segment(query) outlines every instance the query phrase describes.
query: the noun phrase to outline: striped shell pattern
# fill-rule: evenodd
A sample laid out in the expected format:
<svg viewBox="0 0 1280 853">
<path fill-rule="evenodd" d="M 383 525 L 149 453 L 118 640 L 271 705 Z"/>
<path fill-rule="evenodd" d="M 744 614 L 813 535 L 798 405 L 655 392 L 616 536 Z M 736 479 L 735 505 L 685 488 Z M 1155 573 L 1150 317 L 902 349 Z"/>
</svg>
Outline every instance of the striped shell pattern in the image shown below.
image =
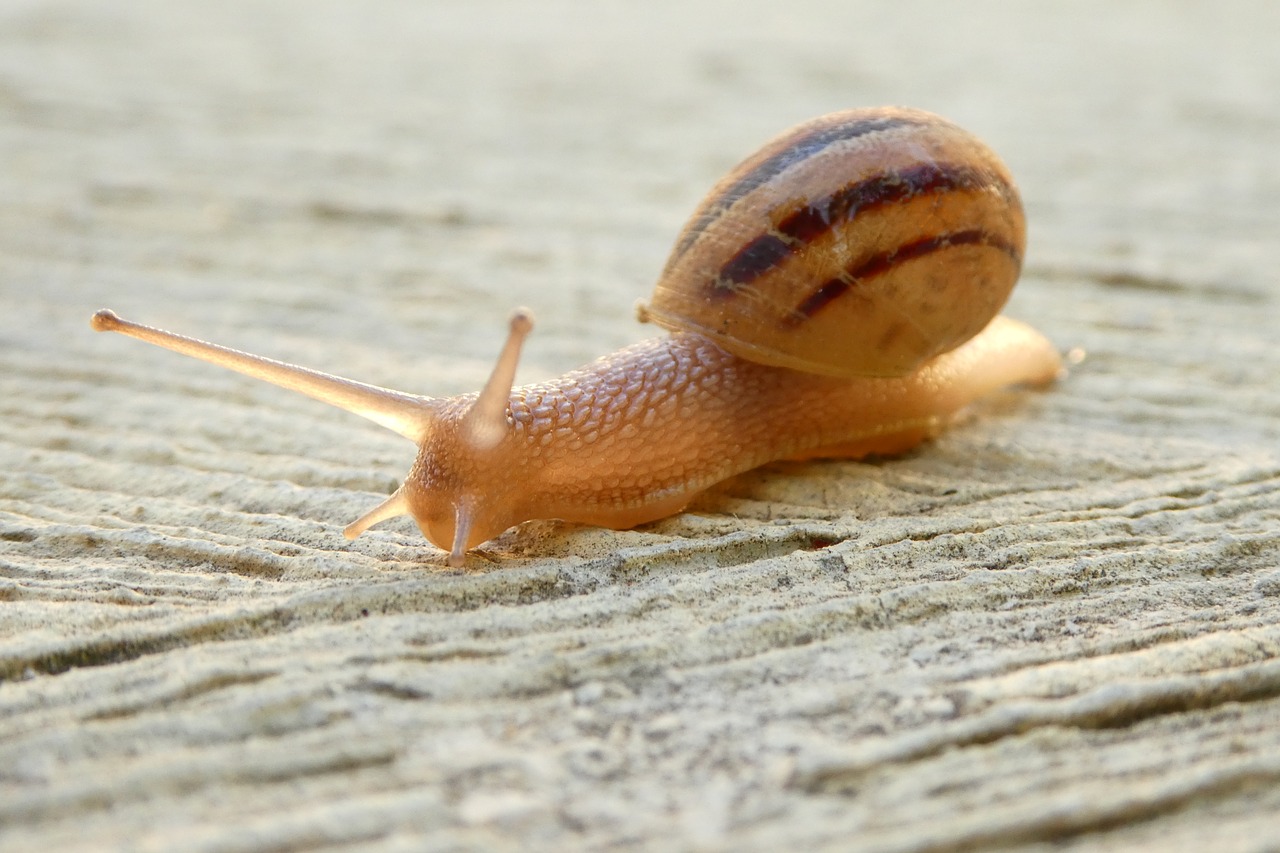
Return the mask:
<svg viewBox="0 0 1280 853">
<path fill-rule="evenodd" d="M 703 333 L 734 354 L 753 361 L 837 376 L 904 376 L 930 358 L 954 348 L 978 333 L 1001 310 L 1018 276 L 1025 246 L 1025 223 L 1018 192 L 1004 164 L 976 137 L 930 112 L 879 107 L 833 113 L 795 127 L 734 168 L 712 190 L 685 226 L 648 305 L 640 308 L 641 317 L 673 330 Z"/>
</svg>

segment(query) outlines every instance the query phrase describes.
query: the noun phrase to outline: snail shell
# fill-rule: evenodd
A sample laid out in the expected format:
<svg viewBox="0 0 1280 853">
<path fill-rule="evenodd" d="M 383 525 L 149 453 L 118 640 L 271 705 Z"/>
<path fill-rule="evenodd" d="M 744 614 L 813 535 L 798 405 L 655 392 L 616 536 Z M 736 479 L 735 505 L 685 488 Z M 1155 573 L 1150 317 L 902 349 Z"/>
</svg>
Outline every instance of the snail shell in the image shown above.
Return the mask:
<svg viewBox="0 0 1280 853">
<path fill-rule="evenodd" d="M 1018 193 L 1005 165 L 980 139 L 938 116 L 915 109 L 881 108 L 835 112 L 791 129 L 731 170 L 712 190 L 682 230 L 649 304 L 640 308 L 640 317 L 670 329 L 702 333 L 730 352 L 752 361 L 836 376 L 899 376 L 974 336 L 1001 310 L 1018 277 L 1025 244 L 1025 221 Z"/>
</svg>

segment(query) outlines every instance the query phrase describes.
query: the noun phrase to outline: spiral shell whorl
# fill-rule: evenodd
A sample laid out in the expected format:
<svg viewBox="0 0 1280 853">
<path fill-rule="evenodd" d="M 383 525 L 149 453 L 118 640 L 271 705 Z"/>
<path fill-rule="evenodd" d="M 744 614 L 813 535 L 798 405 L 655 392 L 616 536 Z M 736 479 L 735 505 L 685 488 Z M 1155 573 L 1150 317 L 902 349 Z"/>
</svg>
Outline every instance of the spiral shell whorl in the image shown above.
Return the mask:
<svg viewBox="0 0 1280 853">
<path fill-rule="evenodd" d="M 920 110 L 881 108 L 837 112 L 805 123 L 781 135 L 731 171 L 710 193 L 687 223 L 642 316 L 670 329 L 701 332 L 735 354 L 754 361 L 838 376 L 900 376 L 971 338 L 999 312 L 1018 277 L 1025 244 L 1025 225 L 1018 192 L 1004 164 L 976 137 L 935 115 Z"/>
</svg>

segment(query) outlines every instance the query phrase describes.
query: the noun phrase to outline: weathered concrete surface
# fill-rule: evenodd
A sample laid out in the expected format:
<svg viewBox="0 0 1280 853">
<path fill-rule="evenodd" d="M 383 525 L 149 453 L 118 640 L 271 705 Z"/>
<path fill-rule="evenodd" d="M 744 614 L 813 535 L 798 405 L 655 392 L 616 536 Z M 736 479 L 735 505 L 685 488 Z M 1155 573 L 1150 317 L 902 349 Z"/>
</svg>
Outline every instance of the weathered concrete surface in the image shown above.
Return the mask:
<svg viewBox="0 0 1280 853">
<path fill-rule="evenodd" d="M 0 6 L 0 840 L 5 849 L 439 849 L 596 848 L 941 850 L 967 848 L 1275 850 L 1280 803 L 1280 190 L 1279 7 L 1270 3 L 937 4 L 442 3 L 12 1 Z M 92 335 L 86 319 L 98 307 L 385 385 L 442 394 L 481 384 L 511 305 L 529 303 L 542 318 L 521 377 L 541 379 L 647 334 L 630 319 L 685 215 L 722 169 L 789 123 L 841 106 L 904 102 L 944 112 L 988 138 L 1021 179 L 1034 229 L 1027 273 L 1010 310 L 1089 358 L 1051 393 L 1001 396 L 945 438 L 899 461 L 778 466 L 728 482 L 687 515 L 623 534 L 538 522 L 501 538 L 457 573 L 403 520 L 346 544 L 339 529 L 391 490 L 413 456 L 408 444 L 343 413 L 120 338 Z"/>
</svg>

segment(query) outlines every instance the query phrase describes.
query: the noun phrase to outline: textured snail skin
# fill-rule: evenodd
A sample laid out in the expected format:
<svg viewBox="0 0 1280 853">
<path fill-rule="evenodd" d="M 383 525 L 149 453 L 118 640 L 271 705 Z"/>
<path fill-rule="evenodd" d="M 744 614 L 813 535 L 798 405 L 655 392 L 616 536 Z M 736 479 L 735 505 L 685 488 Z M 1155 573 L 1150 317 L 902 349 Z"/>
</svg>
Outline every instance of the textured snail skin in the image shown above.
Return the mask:
<svg viewBox="0 0 1280 853">
<path fill-rule="evenodd" d="M 515 388 L 510 398 L 511 430 L 489 454 L 459 453 L 466 443 L 456 430 L 440 430 L 425 442 L 404 486 L 409 509 L 429 539 L 444 549 L 453 545 L 455 506 L 472 503 L 476 513 L 465 548 L 471 548 L 527 519 L 552 518 L 623 529 L 679 512 L 697 494 L 725 478 L 775 460 L 826 457 L 858 458 L 870 453 L 899 453 L 934 435 L 970 402 L 1005 385 L 1050 383 L 1061 370 L 1060 357 L 1044 337 L 1023 323 L 999 316 L 977 337 L 905 377 L 838 379 L 753 363 L 729 354 L 703 336 L 682 333 L 628 347 L 548 383 Z M 456 397 L 440 415 L 444 423 L 458 423 L 474 397 Z"/>
<path fill-rule="evenodd" d="M 833 113 L 788 131 L 734 169 L 713 189 L 682 231 L 652 299 L 639 313 L 673 330 L 673 335 L 626 348 L 545 384 L 512 388 L 520 349 L 533 324 L 528 311 L 518 309 L 492 375 L 480 393 L 437 399 L 383 389 L 129 322 L 104 309 L 93 316 L 93 329 L 115 331 L 279 385 L 361 415 L 416 442 L 420 453 L 400 489 L 344 530 L 350 539 L 382 520 L 408 514 L 457 567 L 467 550 L 526 520 L 546 517 L 621 529 L 676 513 L 701 491 L 726 478 L 773 460 L 861 456 L 902 451 L 936 434 L 967 404 L 1002 385 L 1050 383 L 1062 370 L 1059 355 L 1044 337 L 1025 324 L 997 315 L 1017 279 L 1026 238 L 1021 203 L 1004 165 L 979 140 L 937 116 L 915 110 L 889 108 Z"/>
</svg>

